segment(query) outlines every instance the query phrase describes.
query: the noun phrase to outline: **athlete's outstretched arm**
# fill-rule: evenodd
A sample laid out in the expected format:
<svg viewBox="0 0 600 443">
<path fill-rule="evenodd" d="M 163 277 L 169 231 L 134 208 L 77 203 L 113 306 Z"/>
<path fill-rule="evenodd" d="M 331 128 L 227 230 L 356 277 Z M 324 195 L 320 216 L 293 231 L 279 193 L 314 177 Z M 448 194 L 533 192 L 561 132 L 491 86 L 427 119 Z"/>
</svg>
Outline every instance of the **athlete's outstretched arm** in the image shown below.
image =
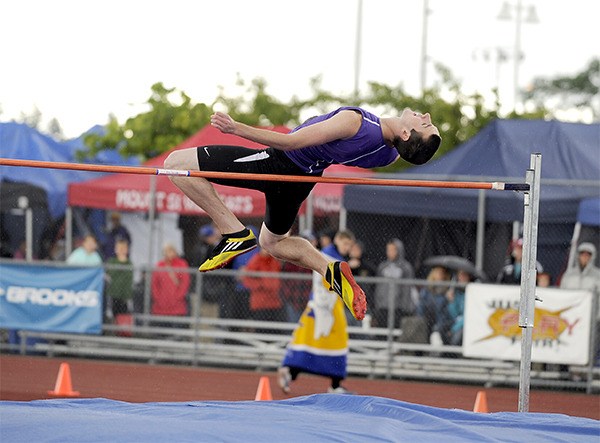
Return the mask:
<svg viewBox="0 0 600 443">
<path fill-rule="evenodd" d="M 340 112 L 331 118 L 300 129 L 294 133 L 284 134 L 269 130 L 252 127 L 234 120 L 227 113 L 217 112 L 211 116 L 211 124 L 222 132 L 236 135 L 261 144 L 282 150 L 293 150 L 321 144 L 335 140 L 351 137 L 357 133 L 360 127 L 362 116 L 353 111 L 347 110 Z"/>
</svg>

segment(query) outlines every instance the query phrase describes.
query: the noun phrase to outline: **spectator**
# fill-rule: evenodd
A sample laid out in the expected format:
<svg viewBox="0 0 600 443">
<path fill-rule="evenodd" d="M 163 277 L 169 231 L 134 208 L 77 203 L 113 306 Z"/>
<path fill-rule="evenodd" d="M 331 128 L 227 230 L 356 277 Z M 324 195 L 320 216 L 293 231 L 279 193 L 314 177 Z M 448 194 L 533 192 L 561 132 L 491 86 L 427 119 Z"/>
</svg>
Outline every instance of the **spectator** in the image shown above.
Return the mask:
<svg viewBox="0 0 600 443">
<path fill-rule="evenodd" d="M 521 281 L 522 258 L 523 250 L 523 239 L 519 237 L 519 239 L 511 241 L 510 248 L 510 256 L 508 261 L 498 274 L 497 279 L 497 283 L 519 285 Z"/>
<path fill-rule="evenodd" d="M 600 268 L 595 266 L 595 260 L 597 251 L 594 243 L 584 242 L 577 247 L 577 258 L 573 266 L 566 271 L 561 280 L 560 288 L 565 289 L 579 289 L 592 291 L 593 297 L 599 298 L 600 293 Z M 598 303 L 598 311 L 596 314 L 596 357 L 595 366 L 600 365 L 600 303 Z"/>
<path fill-rule="evenodd" d="M 280 282 L 279 275 L 271 277 L 265 277 L 247 276 L 242 278 L 242 283 L 249 289 L 250 293 L 249 305 L 251 319 L 258 321 L 283 321 L 284 317 L 283 308 L 283 304 L 279 296 Z M 253 256 L 246 265 L 245 270 L 250 271 L 269 272 L 276 273 L 280 272 L 281 266 L 280 262 L 261 248 L 258 253 Z M 257 332 L 271 332 L 271 331 L 263 329 L 257 329 Z"/>
<path fill-rule="evenodd" d="M 129 245 L 131 245 L 131 237 L 129 232 L 126 227 L 121 224 L 121 215 L 117 212 L 112 212 L 110 215 L 111 222 L 106 232 L 107 236 L 102 248 L 103 252 L 103 256 L 105 260 L 115 255 L 115 243 L 120 239 L 126 240 Z"/>
<path fill-rule="evenodd" d="M 286 316 L 286 321 L 296 323 L 302 314 L 309 300 L 311 289 L 311 280 L 293 279 L 282 279 L 280 290 L 280 296 L 283 302 Z M 312 274 L 309 269 L 299 266 L 290 262 L 284 262 L 280 272 L 300 274 Z M 316 247 L 317 245 L 317 239 L 311 231 L 304 231 L 299 235 L 308 240 Z"/>
<path fill-rule="evenodd" d="M 394 323 L 393 327 L 399 328 L 403 317 L 411 316 L 415 313 L 416 307 L 413 298 L 413 290 L 412 286 L 398 284 L 398 280 L 414 278 L 414 271 L 413 267 L 405 258 L 405 251 L 403 242 L 395 238 L 388 241 L 386 245 L 386 260 L 379 265 L 377 271 L 377 275 L 394 279 L 395 283 L 380 283 L 376 285 L 375 300 L 375 306 L 373 320 L 375 325 L 379 327 L 384 327 L 388 326 L 388 311 L 390 294 L 393 294 L 394 300 Z"/>
<path fill-rule="evenodd" d="M 348 345 L 347 318 L 343 303 L 339 297 L 325 288 L 322 277 L 318 273 L 313 273 L 312 288 L 312 294 L 294 332 L 281 366 L 278 371 L 278 384 L 285 393 L 290 393 L 290 383 L 296 379 L 301 372 L 310 373 L 330 378 L 331 382 L 328 392 L 342 394 L 351 392 L 340 384 L 346 378 Z M 322 250 L 327 259 L 336 260 L 344 260 L 355 240 L 354 234 L 349 231 L 340 231 L 334 236 L 332 244 Z"/>
<path fill-rule="evenodd" d="M 520 238 L 511 242 L 509 246 L 510 251 L 510 255 L 505 265 L 498 274 L 496 281 L 500 284 L 504 284 L 521 285 L 522 258 L 523 254 L 523 239 Z M 539 262 L 536 262 L 536 269 L 538 273 L 543 273 L 543 268 Z"/>
<path fill-rule="evenodd" d="M 553 285 L 552 278 L 551 274 L 550 274 L 546 272 L 541 272 L 537 274 L 536 279 L 536 285 L 539 287 L 550 287 Z"/>
<path fill-rule="evenodd" d="M 462 345 L 464 321 L 465 295 L 465 288 L 461 287 L 452 287 L 446 292 L 447 306 L 448 315 L 449 315 L 450 328 L 448 332 L 448 344 L 455 346 L 459 346 Z M 466 270 L 460 270 L 456 272 L 456 280 L 457 282 L 465 285 L 473 281 L 473 277 Z"/>
<path fill-rule="evenodd" d="M 187 261 L 179 256 L 178 252 L 172 244 L 166 244 L 163 249 L 163 259 L 157 263 L 156 268 L 152 274 L 152 307 L 151 311 L 152 315 L 184 316 L 188 314 L 188 304 L 187 297 L 190 281 L 190 274 L 186 271 L 188 267 Z"/>
<path fill-rule="evenodd" d="M 69 256 L 66 261 L 69 265 L 96 266 L 102 265 L 102 259 L 99 253 L 97 252 L 98 246 L 95 236 L 91 234 L 87 234 L 84 238 L 81 246 L 75 249 Z"/>
<path fill-rule="evenodd" d="M 26 242 L 27 241 L 23 240 L 19 243 L 19 247 L 13 252 L 13 256 L 12 257 L 16 260 L 25 260 L 27 255 L 27 251 Z"/>
<path fill-rule="evenodd" d="M 431 284 L 421 289 L 417 311 L 417 314 L 424 319 L 427 326 L 427 334 L 430 338 L 430 343 L 434 344 L 449 343 L 449 332 L 452 321 L 448 309 L 448 302 L 446 295 L 448 288 L 447 286 L 433 285 Z M 427 277 L 427 281 L 431 283 L 438 283 L 450 280 L 450 273 L 445 267 L 437 266 L 431 269 Z"/>
<path fill-rule="evenodd" d="M 324 230 L 318 233 L 318 241 L 317 241 L 319 248 L 317 249 L 323 249 L 331 245 L 334 235 L 331 231 L 327 230 Z"/>
<path fill-rule="evenodd" d="M 133 271 L 131 268 L 127 269 L 112 269 L 108 268 L 106 271 L 106 286 L 105 290 L 106 296 L 110 298 L 112 310 L 112 317 L 116 319 L 119 315 L 131 313 L 129 305 L 132 303 L 133 295 Z M 129 245 L 126 239 L 118 239 L 115 244 L 115 255 L 107 260 L 107 264 L 112 265 L 131 266 L 131 262 L 129 258 Z"/>
<path fill-rule="evenodd" d="M 596 248 L 594 244 L 588 242 L 584 242 L 579 245 L 577 249 L 577 258 L 573 266 L 566 271 L 561 280 L 560 287 L 564 289 L 585 289 L 598 293 L 600 290 L 600 268 L 595 266 Z"/>
</svg>

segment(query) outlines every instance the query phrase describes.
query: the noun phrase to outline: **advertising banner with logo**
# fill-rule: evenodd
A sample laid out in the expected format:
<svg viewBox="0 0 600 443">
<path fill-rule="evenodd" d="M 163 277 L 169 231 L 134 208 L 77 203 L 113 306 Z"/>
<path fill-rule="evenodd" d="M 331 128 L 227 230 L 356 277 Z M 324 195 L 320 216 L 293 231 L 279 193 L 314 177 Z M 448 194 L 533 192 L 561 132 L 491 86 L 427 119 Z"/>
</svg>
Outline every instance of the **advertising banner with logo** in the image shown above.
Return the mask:
<svg viewBox="0 0 600 443">
<path fill-rule="evenodd" d="M 56 268 L 52 267 L 2 264 L 0 268 L 0 328 L 29 330 L 49 332 L 82 333 L 101 334 L 103 279 L 104 272 L 102 268 Z"/>
<path fill-rule="evenodd" d="M 536 301 L 532 346 L 532 361 L 537 362 L 584 365 L 588 363 L 591 320 L 592 295 L 589 291 L 567 290 L 552 288 L 536 288 L 536 296 L 543 301 Z M 465 304 L 465 319 L 463 341 L 463 354 L 468 357 L 488 358 L 504 360 L 520 360 L 522 328 L 518 327 L 520 295 L 520 287 L 509 285 L 492 285 L 475 283 L 467 286 Z"/>
</svg>

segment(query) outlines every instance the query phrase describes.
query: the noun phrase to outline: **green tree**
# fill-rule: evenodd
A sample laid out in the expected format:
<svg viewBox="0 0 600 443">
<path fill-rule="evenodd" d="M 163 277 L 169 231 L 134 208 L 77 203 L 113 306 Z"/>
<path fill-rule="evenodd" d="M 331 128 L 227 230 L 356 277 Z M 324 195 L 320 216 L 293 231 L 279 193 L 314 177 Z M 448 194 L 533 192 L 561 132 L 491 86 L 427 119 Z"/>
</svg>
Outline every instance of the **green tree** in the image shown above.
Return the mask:
<svg viewBox="0 0 600 443">
<path fill-rule="evenodd" d="M 600 120 L 600 58 L 597 57 L 592 59 L 582 71 L 576 73 L 572 76 L 538 77 L 533 80 L 532 87 L 525 94 L 525 98 L 532 101 L 539 106 L 545 105 L 554 110 L 567 110 L 576 109 L 580 111 L 586 111 L 590 112 L 594 120 Z M 554 117 L 556 112 L 550 112 L 549 116 Z"/>
<path fill-rule="evenodd" d="M 179 101 L 174 103 L 175 89 L 167 89 L 160 82 L 152 86 L 152 94 L 148 102 L 150 110 L 129 119 L 121 126 L 114 116 L 110 118 L 105 136 L 91 135 L 86 138 L 86 143 L 91 147 L 90 155 L 102 149 L 118 149 L 124 155 L 136 154 L 148 158 L 172 148 L 207 124 L 213 107 L 226 110 L 235 120 L 251 125 L 260 126 L 284 125 L 292 128 L 308 117 L 329 111 L 343 105 L 367 106 L 379 114 L 394 115 L 406 107 L 429 113 L 440 129 L 443 142 L 438 157 L 451 150 L 474 135 L 492 120 L 498 117 L 499 105 L 497 95 L 493 109 L 487 109 L 480 94 L 466 95 L 462 93 L 460 84 L 446 67 L 439 64 L 436 68 L 440 80 L 419 97 L 411 97 L 401 85 L 393 86 L 372 82 L 359 94 L 335 95 L 323 89 L 318 76 L 310 80 L 311 96 L 307 99 L 301 99 L 294 95 L 286 104 L 268 93 L 266 79 L 256 78 L 248 83 L 238 77 L 237 84 L 243 91 L 236 96 L 228 96 L 221 87 L 217 97 L 211 105 L 193 104 L 185 92 L 179 92 Z M 540 118 L 546 112 L 542 109 L 528 114 L 511 116 L 511 118 Z M 382 169 L 384 171 L 395 171 L 403 169 L 411 165 L 401 161 Z"/>
<path fill-rule="evenodd" d="M 106 149 L 117 149 L 124 156 L 138 155 L 144 158 L 150 158 L 174 147 L 193 134 L 209 122 L 212 108 L 202 103 L 193 104 L 190 98 L 182 91 L 178 91 L 174 88 L 167 88 L 161 83 L 156 83 L 151 88 L 152 92 L 148 101 L 149 111 L 137 115 L 126 120 L 125 124 L 120 125 L 115 116 L 110 116 L 104 135 L 91 134 L 85 137 L 85 142 L 89 149 L 88 155 L 93 156 L 100 151 Z"/>
<path fill-rule="evenodd" d="M 292 98 L 292 103 L 284 103 L 267 93 L 267 82 L 262 78 L 254 78 L 248 86 L 245 81 L 238 76 L 237 85 L 244 88 L 243 94 L 235 97 L 228 97 L 224 92 L 223 87 L 219 88 L 219 93 L 212 106 L 218 104 L 226 108 L 232 118 L 243 123 L 254 126 L 267 126 L 288 125 L 292 122 L 298 122 L 299 110 L 299 106 Z"/>
</svg>

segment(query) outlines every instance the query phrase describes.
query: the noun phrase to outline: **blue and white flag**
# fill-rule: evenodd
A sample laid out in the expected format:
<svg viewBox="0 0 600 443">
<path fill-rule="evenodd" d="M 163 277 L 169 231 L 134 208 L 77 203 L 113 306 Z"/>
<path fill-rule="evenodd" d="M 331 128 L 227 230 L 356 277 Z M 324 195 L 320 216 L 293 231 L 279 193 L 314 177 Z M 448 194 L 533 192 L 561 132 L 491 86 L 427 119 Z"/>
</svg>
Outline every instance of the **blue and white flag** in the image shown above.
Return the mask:
<svg viewBox="0 0 600 443">
<path fill-rule="evenodd" d="M 98 267 L 88 268 L 59 268 L 40 266 L 30 266 L 22 264 L 1 264 L 0 269 L 0 328 L 53 332 L 101 334 L 102 316 L 103 269 Z"/>
</svg>

